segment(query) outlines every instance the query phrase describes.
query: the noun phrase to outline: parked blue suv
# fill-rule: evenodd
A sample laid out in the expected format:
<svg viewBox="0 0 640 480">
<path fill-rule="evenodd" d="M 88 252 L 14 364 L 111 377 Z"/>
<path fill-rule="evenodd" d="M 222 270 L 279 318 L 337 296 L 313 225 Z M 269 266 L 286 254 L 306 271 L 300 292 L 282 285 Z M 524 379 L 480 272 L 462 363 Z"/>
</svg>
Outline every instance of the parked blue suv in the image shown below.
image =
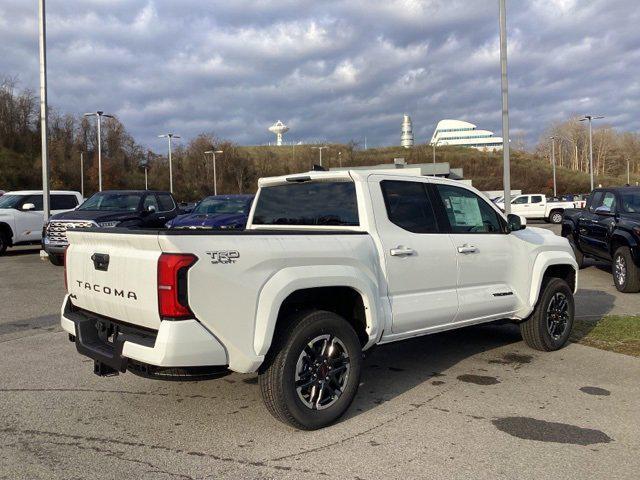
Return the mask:
<svg viewBox="0 0 640 480">
<path fill-rule="evenodd" d="M 206 197 L 198 203 L 191 213 L 177 216 L 166 224 L 166 228 L 187 229 L 245 229 L 254 195 L 218 195 Z"/>
</svg>

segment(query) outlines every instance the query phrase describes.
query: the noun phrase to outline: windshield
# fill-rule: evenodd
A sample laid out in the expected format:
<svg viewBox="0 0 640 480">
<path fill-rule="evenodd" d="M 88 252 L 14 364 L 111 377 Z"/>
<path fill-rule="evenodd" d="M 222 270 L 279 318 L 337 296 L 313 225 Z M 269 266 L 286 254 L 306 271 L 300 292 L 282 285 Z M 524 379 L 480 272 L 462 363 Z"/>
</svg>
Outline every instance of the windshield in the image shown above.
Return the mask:
<svg viewBox="0 0 640 480">
<path fill-rule="evenodd" d="M 622 208 L 624 212 L 629 213 L 640 213 L 640 191 L 626 191 L 621 192 L 622 202 Z"/>
<path fill-rule="evenodd" d="M 223 214 L 247 214 L 251 203 L 247 199 L 241 198 L 236 199 L 204 198 L 194 209 L 191 213 L 198 214 L 212 214 L 216 215 Z"/>
<path fill-rule="evenodd" d="M 4 195 L 0 197 L 0 209 L 6 209 L 15 208 L 25 197 L 22 195 Z"/>
<path fill-rule="evenodd" d="M 96 193 L 78 208 L 78 210 L 91 210 L 124 211 L 137 211 L 142 195 L 138 193 Z"/>
</svg>

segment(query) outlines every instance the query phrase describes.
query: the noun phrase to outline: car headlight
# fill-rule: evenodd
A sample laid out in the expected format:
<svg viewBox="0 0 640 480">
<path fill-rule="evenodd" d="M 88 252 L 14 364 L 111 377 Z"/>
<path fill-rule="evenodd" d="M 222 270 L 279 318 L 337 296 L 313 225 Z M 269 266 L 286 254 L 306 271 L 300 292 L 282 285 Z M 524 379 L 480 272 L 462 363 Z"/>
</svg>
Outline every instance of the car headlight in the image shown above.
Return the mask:
<svg viewBox="0 0 640 480">
<path fill-rule="evenodd" d="M 115 227 L 118 223 L 119 225 L 120 221 L 109 221 L 105 222 L 100 222 L 98 223 L 99 227 L 106 228 L 110 228 Z"/>
</svg>

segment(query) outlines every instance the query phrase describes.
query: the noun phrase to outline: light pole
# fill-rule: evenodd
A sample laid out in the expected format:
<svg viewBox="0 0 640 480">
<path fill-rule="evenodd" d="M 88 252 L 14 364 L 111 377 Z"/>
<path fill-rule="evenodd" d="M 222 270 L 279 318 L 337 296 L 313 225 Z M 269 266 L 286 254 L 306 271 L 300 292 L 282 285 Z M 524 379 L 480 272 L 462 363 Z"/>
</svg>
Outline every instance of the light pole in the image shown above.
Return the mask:
<svg viewBox="0 0 640 480">
<path fill-rule="evenodd" d="M 224 152 L 221 150 L 211 150 L 203 152 L 206 154 L 211 154 L 213 158 L 213 163 L 214 185 L 214 195 L 217 195 L 217 186 L 216 165 L 216 154 L 221 154 Z"/>
<path fill-rule="evenodd" d="M 328 148 L 328 146 L 315 146 L 311 148 L 314 149 L 318 149 L 319 153 L 319 165 L 322 166 L 322 150 Z"/>
<path fill-rule="evenodd" d="M 341 151 L 339 152 L 338 153 L 339 167 L 342 167 L 342 153 Z"/>
<path fill-rule="evenodd" d="M 45 0 L 39 0 L 39 53 L 40 87 L 40 106 L 41 128 L 41 144 L 42 166 L 43 204 L 44 221 L 47 222 L 50 215 L 49 176 L 49 167 L 47 138 L 48 128 L 47 82 L 46 61 L 46 27 Z"/>
<path fill-rule="evenodd" d="M 501 81 L 502 105 L 502 125 L 503 147 L 503 176 L 505 207 L 505 214 L 507 215 L 511 212 L 510 202 L 506 200 L 511 199 L 510 178 L 509 123 L 508 100 L 507 52 L 506 10 L 505 0 L 499 0 L 500 47 Z"/>
<path fill-rule="evenodd" d="M 81 151 L 80 158 L 80 166 L 81 194 L 81 195 L 84 200 L 84 176 L 83 171 L 84 169 L 83 154 Z"/>
<path fill-rule="evenodd" d="M 144 164 L 145 180 L 145 190 L 148 190 L 148 165 L 146 164 Z"/>
<path fill-rule="evenodd" d="M 605 118 L 603 116 L 585 115 L 579 121 L 588 121 L 589 139 L 589 157 L 590 177 L 590 181 L 591 189 L 593 192 L 594 186 L 594 182 L 593 159 L 593 153 L 592 130 L 592 120 Z"/>
<path fill-rule="evenodd" d="M 630 161 L 627 157 L 627 184 L 630 185 Z"/>
<path fill-rule="evenodd" d="M 550 138 L 552 146 L 552 157 L 553 179 L 553 194 L 555 198 L 557 196 L 556 177 L 556 171 L 555 150 L 555 142 L 556 136 L 552 136 L 548 138 Z"/>
<path fill-rule="evenodd" d="M 436 162 L 436 147 L 439 141 L 439 140 L 434 141 L 436 142 L 432 142 L 433 160 L 433 164 L 437 163 Z"/>
<path fill-rule="evenodd" d="M 169 166 L 170 186 L 170 193 L 173 193 L 173 189 L 172 166 L 172 138 L 181 138 L 181 137 L 172 133 L 158 135 L 158 138 L 168 138 L 168 156 Z"/>
<path fill-rule="evenodd" d="M 85 117 L 90 116 L 97 116 L 97 131 L 98 153 L 98 169 L 99 191 L 102 191 L 102 174 L 101 151 L 101 117 L 115 118 L 112 115 L 106 114 L 102 111 L 95 111 L 97 112 L 85 113 L 84 115 Z"/>
</svg>

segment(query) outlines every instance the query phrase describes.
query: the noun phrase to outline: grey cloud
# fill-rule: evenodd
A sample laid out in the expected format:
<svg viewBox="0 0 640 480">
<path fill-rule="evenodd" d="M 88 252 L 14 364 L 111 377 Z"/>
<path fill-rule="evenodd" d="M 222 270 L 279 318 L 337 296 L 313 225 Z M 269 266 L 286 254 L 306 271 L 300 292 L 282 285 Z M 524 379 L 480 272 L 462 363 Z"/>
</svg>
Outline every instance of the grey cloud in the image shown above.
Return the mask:
<svg viewBox="0 0 640 480">
<path fill-rule="evenodd" d="M 98 108 L 117 114 L 138 140 L 159 151 L 165 146 L 155 135 L 171 129 L 188 138 L 206 130 L 240 143 L 264 143 L 272 139 L 266 128 L 278 118 L 290 124 L 289 139 L 366 140 L 372 145 L 398 144 L 402 113 L 412 114 L 417 140 L 426 141 L 441 118 L 463 118 L 500 134 L 500 83 L 499 78 L 497 0 L 353 0 L 349 1 L 253 0 L 218 1 L 48 0 L 50 102 L 59 110 L 79 113 Z M 513 0 L 508 2 L 510 81 L 512 128 L 533 144 L 549 122 L 585 112 L 603 113 L 614 127 L 638 130 L 640 37 L 637 33 L 640 14 L 634 0 Z M 0 6 L 0 75 L 18 76 L 24 86 L 37 90 L 37 14 L 34 1 L 6 0 Z"/>
</svg>

